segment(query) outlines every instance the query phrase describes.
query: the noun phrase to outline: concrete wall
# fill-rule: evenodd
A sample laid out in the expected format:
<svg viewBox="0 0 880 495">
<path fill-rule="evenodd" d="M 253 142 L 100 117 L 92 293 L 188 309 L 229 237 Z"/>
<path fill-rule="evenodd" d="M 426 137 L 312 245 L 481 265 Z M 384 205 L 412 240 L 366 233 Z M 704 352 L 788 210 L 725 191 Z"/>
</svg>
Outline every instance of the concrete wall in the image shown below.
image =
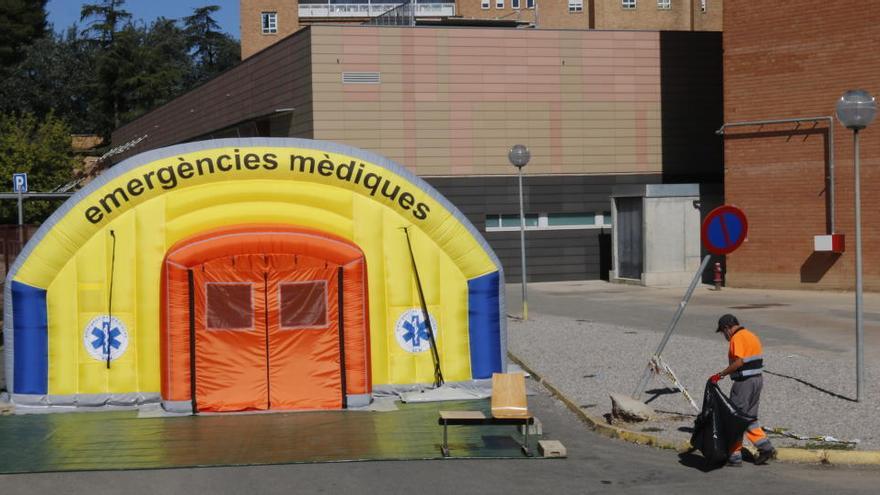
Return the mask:
<svg viewBox="0 0 880 495">
<path fill-rule="evenodd" d="M 642 271 L 640 283 L 646 286 L 688 286 L 701 262 L 701 217 L 699 184 L 649 185 L 642 186 L 616 186 L 612 192 L 612 198 L 624 198 L 635 197 L 641 199 L 641 233 Z M 618 244 L 622 241 L 615 230 L 612 236 L 612 264 L 610 276 L 611 281 L 624 281 L 619 277 L 620 267 Z M 620 222 L 616 202 L 612 200 L 611 207 L 615 226 Z"/>
<path fill-rule="evenodd" d="M 645 241 L 647 248 L 645 252 L 645 271 L 643 275 L 643 283 L 647 286 L 688 286 L 700 264 L 700 210 L 694 207 L 694 201 L 700 200 L 698 195 L 687 197 L 663 198 L 645 198 Z"/>
<path fill-rule="evenodd" d="M 742 287 L 849 289 L 854 287 L 854 218 L 852 133 L 833 120 L 835 140 L 832 144 L 826 123 L 814 123 L 755 126 L 730 129 L 724 136 L 726 201 L 743 208 L 751 223 L 748 241 L 728 258 L 727 285 Z M 847 89 L 863 89 L 880 96 L 876 40 L 880 23 L 880 9 L 855 0 L 828 1 L 814 0 L 775 2 L 728 0 L 725 5 L 724 64 L 724 115 L 727 122 L 834 115 L 837 100 Z M 865 289 L 880 291 L 880 210 L 880 160 L 880 122 L 861 132 L 862 184 L 862 215 Z M 832 146 L 836 163 L 836 230 L 846 235 L 846 252 L 841 255 L 813 252 L 813 237 L 829 230 L 830 216 L 827 176 Z"/>
</svg>

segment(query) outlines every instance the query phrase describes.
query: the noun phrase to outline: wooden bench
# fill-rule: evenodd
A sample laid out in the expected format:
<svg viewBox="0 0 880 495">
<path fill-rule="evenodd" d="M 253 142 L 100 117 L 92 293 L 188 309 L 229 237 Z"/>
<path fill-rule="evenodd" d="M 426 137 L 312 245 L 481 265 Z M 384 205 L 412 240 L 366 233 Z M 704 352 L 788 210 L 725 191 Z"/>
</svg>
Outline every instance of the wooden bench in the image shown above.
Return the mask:
<svg viewBox="0 0 880 495">
<path fill-rule="evenodd" d="M 480 411 L 439 411 L 438 425 L 443 426 L 443 436 L 441 448 L 441 452 L 444 457 L 449 457 L 448 438 L 448 426 L 463 426 L 502 425 L 523 426 L 523 442 L 520 447 L 527 456 L 531 456 L 529 445 L 529 426 L 534 424 L 534 417 L 528 412 L 524 378 L 523 373 L 505 374 L 495 373 L 492 380 L 492 414 L 490 418 Z"/>
</svg>

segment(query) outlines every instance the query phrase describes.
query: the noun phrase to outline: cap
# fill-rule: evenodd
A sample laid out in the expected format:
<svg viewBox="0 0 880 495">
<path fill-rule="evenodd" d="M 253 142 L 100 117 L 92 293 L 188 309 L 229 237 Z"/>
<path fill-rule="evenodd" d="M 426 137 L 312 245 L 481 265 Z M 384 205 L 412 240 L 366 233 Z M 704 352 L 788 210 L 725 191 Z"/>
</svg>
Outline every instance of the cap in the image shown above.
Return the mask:
<svg viewBox="0 0 880 495">
<path fill-rule="evenodd" d="M 739 325 L 739 321 L 734 315 L 730 314 L 725 314 L 720 317 L 718 322 L 718 326 L 715 332 L 721 332 L 723 329 L 734 326 Z"/>
</svg>

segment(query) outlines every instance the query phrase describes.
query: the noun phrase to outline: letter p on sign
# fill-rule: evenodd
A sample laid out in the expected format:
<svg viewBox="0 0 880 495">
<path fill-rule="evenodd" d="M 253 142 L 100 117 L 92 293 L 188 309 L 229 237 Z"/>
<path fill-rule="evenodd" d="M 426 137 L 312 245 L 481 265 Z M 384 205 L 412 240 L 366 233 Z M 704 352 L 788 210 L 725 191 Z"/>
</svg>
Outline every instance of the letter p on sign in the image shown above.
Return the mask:
<svg viewBox="0 0 880 495">
<path fill-rule="evenodd" d="M 13 191 L 17 193 L 24 193 L 28 192 L 27 175 L 26 173 L 14 173 L 13 176 Z"/>
</svg>

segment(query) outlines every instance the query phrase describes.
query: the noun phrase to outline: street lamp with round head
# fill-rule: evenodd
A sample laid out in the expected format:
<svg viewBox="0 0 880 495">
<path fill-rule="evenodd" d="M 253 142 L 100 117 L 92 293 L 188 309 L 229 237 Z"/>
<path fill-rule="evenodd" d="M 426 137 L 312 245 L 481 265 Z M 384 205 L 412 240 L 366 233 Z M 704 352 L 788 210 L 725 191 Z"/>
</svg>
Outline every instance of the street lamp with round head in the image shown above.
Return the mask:
<svg viewBox="0 0 880 495">
<path fill-rule="evenodd" d="M 509 150 L 508 157 L 511 163 L 516 167 L 520 169 L 524 167 L 529 162 L 530 158 L 530 153 L 527 147 L 523 145 L 519 144 L 515 145 Z"/>
<path fill-rule="evenodd" d="M 876 113 L 876 99 L 864 90 L 849 90 L 839 99 L 836 109 L 838 118 L 843 125 L 853 131 L 854 218 L 855 244 L 855 295 L 856 345 L 856 401 L 861 402 L 864 396 L 864 372 L 863 287 L 862 248 L 860 182 L 860 148 L 859 131 L 867 127 L 874 120 Z"/>
<path fill-rule="evenodd" d="M 838 102 L 836 108 L 837 116 L 842 125 L 853 130 L 860 130 L 865 128 L 874 120 L 876 113 L 876 105 L 875 98 L 863 90 L 850 90 L 843 95 Z"/>
</svg>

